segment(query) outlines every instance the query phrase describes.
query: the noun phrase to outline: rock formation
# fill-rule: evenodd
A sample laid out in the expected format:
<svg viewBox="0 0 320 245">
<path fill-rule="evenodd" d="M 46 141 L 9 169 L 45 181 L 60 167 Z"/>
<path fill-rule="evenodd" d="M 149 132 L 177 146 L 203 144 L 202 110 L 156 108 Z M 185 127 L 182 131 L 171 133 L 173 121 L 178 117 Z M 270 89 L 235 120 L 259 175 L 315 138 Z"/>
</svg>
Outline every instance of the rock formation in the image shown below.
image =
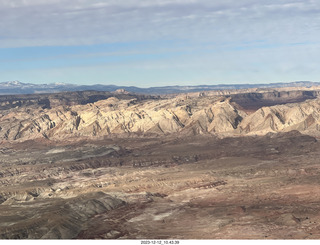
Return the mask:
<svg viewBox="0 0 320 245">
<path fill-rule="evenodd" d="M 303 94 L 299 92 L 295 98 L 288 97 L 288 93 L 283 93 L 285 98 L 281 97 L 281 105 L 263 106 L 254 112 L 246 110 L 244 100 L 245 96 L 237 97 L 214 96 L 184 97 L 180 96 L 172 98 L 156 99 L 121 98 L 111 97 L 91 103 L 69 105 L 63 104 L 48 108 L 34 106 L 17 106 L 8 110 L 0 110 L 0 140 L 23 140 L 40 138 L 53 139 L 63 139 L 71 137 L 89 137 L 115 135 L 134 135 L 138 136 L 157 135 L 166 135 L 175 133 L 188 134 L 202 134 L 207 133 L 221 135 L 241 135 L 252 134 L 263 135 L 269 132 L 281 132 L 296 130 L 309 134 L 319 134 L 320 127 L 319 116 L 320 104 L 317 98 L 295 103 L 282 104 L 286 99 L 290 101 L 299 100 Z M 251 95 L 246 98 L 251 103 L 249 106 L 255 103 Z M 264 99 L 269 98 L 271 95 L 263 95 Z M 234 101 L 242 102 L 241 106 Z M 261 99 L 260 104 L 265 100 Z"/>
<path fill-rule="evenodd" d="M 132 94 L 122 91 L 110 93 L 92 91 L 42 95 L 25 95 L 0 97 L 0 239 L 232 239 L 320 239 L 320 189 L 319 143 L 320 103 L 317 91 L 280 91 L 276 92 L 241 91 L 241 94 L 220 91 L 164 96 L 160 97 Z"/>
</svg>

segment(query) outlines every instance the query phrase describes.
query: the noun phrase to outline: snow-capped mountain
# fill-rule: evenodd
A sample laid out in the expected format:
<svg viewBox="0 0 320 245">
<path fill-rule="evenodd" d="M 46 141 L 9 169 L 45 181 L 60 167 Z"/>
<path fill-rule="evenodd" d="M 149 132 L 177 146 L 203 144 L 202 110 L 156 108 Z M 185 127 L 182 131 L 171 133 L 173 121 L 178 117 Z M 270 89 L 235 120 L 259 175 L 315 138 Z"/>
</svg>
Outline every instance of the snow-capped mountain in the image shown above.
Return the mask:
<svg viewBox="0 0 320 245">
<path fill-rule="evenodd" d="M 24 83 L 17 81 L 9 81 L 0 83 L 0 95 L 11 94 L 23 94 L 46 93 L 50 93 L 70 91 L 84 91 L 88 90 L 103 91 L 115 91 L 119 89 L 123 89 L 129 92 L 151 94 L 164 94 L 177 93 L 196 92 L 212 90 L 238 89 L 259 88 L 268 88 L 291 87 L 303 87 L 320 86 L 320 82 L 311 82 L 307 81 L 287 83 L 254 84 L 229 84 L 207 85 L 185 86 L 167 86 L 159 87 L 141 88 L 133 86 L 102 85 L 101 84 L 89 85 L 79 85 L 63 83 L 38 84 L 28 83 Z"/>
</svg>

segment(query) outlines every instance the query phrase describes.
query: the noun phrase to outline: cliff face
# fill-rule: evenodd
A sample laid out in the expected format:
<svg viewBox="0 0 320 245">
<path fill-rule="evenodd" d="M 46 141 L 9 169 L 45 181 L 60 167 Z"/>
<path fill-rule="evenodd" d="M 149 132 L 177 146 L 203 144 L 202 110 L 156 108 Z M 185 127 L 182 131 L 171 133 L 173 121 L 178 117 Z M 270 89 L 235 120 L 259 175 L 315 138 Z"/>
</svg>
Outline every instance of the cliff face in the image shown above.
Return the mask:
<svg viewBox="0 0 320 245">
<path fill-rule="evenodd" d="M 284 132 L 294 130 L 299 130 L 297 131 L 313 134 L 319 132 L 320 114 L 320 103 L 319 99 L 315 100 L 309 100 L 302 103 L 297 103 L 268 107 L 264 107 L 258 110 L 254 113 L 248 116 L 242 121 L 241 125 L 238 129 L 240 133 L 259 134 L 265 134 L 269 132 Z"/>
<path fill-rule="evenodd" d="M 87 136 L 86 137 L 129 134 L 138 136 L 147 135 L 164 135 L 176 133 L 192 135 L 208 133 L 224 135 L 248 135 L 255 134 L 262 135 L 271 132 L 278 132 L 296 130 L 306 133 L 317 134 L 320 129 L 320 99 L 307 100 L 299 103 L 291 103 L 280 105 L 262 107 L 251 114 L 247 114 L 246 110 L 228 98 L 221 96 L 180 97 L 165 99 L 152 99 L 140 100 L 136 98 L 122 98 L 110 97 L 93 103 L 70 105 L 58 105 L 54 107 L 46 108 L 39 106 L 22 106 L 0 111 L 0 140 L 23 140 L 39 138 L 55 139 L 59 140 L 71 137 Z"/>
<path fill-rule="evenodd" d="M 181 94 L 177 96 L 155 97 L 130 94 L 120 89 L 117 93 L 101 94 L 93 92 L 43 95 L 0 97 L 0 239 L 118 239 L 268 239 L 320 239 L 319 222 L 320 192 L 319 140 L 314 136 L 320 136 L 320 100 L 313 94 L 310 98 L 299 92 L 263 94 L 259 93 L 227 94 Z"/>
<path fill-rule="evenodd" d="M 242 112 L 238 112 L 228 101 L 220 101 L 215 98 L 190 99 L 184 100 L 170 99 L 158 101 L 152 100 L 138 103 L 136 99 L 128 100 L 120 100 L 114 97 L 84 105 L 64 106 L 60 106 L 50 109 L 41 109 L 41 108 L 30 110 L 29 107 L 12 109 L 3 113 L 0 119 L 1 125 L 0 138 L 9 140 L 26 139 L 30 139 L 39 137 L 54 138 L 62 138 L 72 136 L 98 136 L 114 134 L 132 133 L 139 134 L 155 134 L 159 135 L 168 134 L 185 131 L 194 133 L 215 132 L 223 132 L 232 131 L 237 125 L 241 118 Z"/>
</svg>

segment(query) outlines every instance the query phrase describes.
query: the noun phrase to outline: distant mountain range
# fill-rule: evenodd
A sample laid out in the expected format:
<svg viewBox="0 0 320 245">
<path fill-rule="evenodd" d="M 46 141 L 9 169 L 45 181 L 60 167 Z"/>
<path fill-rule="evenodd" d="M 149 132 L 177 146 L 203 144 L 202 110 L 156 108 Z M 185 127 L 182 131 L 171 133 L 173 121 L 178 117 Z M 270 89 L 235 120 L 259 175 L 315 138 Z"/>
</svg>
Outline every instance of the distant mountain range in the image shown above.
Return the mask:
<svg viewBox="0 0 320 245">
<path fill-rule="evenodd" d="M 171 94 L 176 93 L 197 92 L 213 90 L 238 89 L 259 88 L 269 88 L 292 87 L 303 87 L 320 86 L 320 82 L 301 81 L 297 82 L 285 83 L 254 84 L 229 84 L 207 85 L 183 86 L 167 86 L 159 87 L 141 88 L 133 86 L 102 85 L 101 84 L 89 85 L 80 85 L 60 83 L 45 84 L 41 84 L 23 83 L 18 81 L 0 82 L 0 95 L 17 94 L 51 93 L 71 91 L 85 91 L 89 90 L 100 91 L 115 91 L 119 89 L 123 89 L 129 92 L 137 93 L 150 94 Z"/>
</svg>

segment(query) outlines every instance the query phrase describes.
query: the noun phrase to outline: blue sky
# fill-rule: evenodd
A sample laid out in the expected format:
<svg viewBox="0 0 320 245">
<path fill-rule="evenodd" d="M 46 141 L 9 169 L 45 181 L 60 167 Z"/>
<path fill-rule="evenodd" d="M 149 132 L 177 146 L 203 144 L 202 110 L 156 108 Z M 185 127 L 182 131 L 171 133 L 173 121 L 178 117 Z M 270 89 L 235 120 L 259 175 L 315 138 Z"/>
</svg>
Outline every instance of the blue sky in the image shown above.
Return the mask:
<svg viewBox="0 0 320 245">
<path fill-rule="evenodd" d="M 304 81 L 319 81 L 320 39 L 320 3 L 315 0 L 267 0 L 263 1 L 251 0 L 124 0 L 0 0 L 0 81 L 18 80 L 22 82 L 41 83 L 51 83 L 58 82 L 80 84 L 104 84 L 131 85 L 143 87 L 171 85 L 188 85 L 234 83 L 258 83 Z"/>
</svg>

